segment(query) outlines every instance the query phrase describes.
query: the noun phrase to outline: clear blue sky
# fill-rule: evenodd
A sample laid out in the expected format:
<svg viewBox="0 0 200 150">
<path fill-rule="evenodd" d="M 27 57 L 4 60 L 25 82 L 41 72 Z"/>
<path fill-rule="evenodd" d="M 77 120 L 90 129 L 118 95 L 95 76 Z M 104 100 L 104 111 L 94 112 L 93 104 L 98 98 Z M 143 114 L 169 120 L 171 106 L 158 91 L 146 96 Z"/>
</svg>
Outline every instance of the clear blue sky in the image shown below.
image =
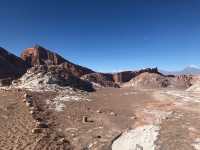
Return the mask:
<svg viewBox="0 0 200 150">
<path fill-rule="evenodd" d="M 108 72 L 118 70 L 157 66 L 162 69 L 171 70 L 178 70 L 190 64 L 200 64 L 200 0 L 0 0 L 0 46 L 5 48 L 18 55 L 24 48 L 31 47 L 36 43 L 53 50 L 61 54 L 66 58 L 74 62 L 91 68 L 95 70 Z"/>
</svg>

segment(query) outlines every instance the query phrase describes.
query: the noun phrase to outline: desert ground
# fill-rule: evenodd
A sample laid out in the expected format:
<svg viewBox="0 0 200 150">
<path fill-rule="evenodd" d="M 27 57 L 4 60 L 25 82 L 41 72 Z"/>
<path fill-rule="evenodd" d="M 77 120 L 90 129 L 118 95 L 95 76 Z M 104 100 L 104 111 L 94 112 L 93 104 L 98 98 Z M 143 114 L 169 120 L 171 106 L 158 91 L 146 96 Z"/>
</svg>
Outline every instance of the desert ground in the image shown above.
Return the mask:
<svg viewBox="0 0 200 150">
<path fill-rule="evenodd" d="M 131 88 L 105 88 L 89 93 L 81 91 L 74 91 L 70 88 L 64 92 L 48 91 L 44 92 L 38 91 L 33 91 L 9 88 L 2 88 L 0 92 L 0 150 L 32 150 L 61 149 L 90 150 L 200 150 L 200 93 L 196 92 L 189 92 L 182 90 L 162 89 L 150 90 L 152 89 L 142 90 L 135 90 Z M 31 103 L 27 103 L 27 99 L 31 99 Z M 41 128 L 37 128 L 39 122 L 40 124 Z"/>
</svg>

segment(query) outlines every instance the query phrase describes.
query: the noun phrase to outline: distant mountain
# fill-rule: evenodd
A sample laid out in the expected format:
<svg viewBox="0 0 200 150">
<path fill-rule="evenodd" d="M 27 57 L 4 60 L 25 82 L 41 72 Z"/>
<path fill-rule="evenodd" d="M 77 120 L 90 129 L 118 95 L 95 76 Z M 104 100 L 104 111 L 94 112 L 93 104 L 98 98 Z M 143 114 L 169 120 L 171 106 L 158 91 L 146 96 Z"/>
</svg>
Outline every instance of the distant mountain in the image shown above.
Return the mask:
<svg viewBox="0 0 200 150">
<path fill-rule="evenodd" d="M 162 74 L 169 75 L 200 75 L 200 67 L 193 65 L 191 65 L 187 67 L 182 70 L 178 71 L 169 71 L 159 70 Z"/>
</svg>

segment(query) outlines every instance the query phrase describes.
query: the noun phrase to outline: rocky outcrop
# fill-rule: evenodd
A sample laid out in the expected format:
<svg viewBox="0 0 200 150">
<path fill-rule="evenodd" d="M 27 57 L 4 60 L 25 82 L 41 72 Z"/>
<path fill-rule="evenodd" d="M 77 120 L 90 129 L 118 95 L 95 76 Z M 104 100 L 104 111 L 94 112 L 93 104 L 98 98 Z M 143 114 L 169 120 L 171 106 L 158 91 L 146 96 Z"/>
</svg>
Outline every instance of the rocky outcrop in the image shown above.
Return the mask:
<svg viewBox="0 0 200 150">
<path fill-rule="evenodd" d="M 91 82 L 94 84 L 99 85 L 98 88 L 99 86 L 104 87 L 119 87 L 119 85 L 115 83 L 113 79 L 113 75 L 112 74 L 96 73 L 90 73 L 92 74 L 87 74 L 81 77 L 81 79 Z"/>
<path fill-rule="evenodd" d="M 44 48 L 40 46 L 36 45 L 36 46 L 32 48 L 28 48 L 24 51 L 22 52 L 21 57 L 27 64 L 31 67 L 35 65 L 42 65 L 46 64 L 53 65 L 58 65 L 66 61 L 64 58 L 59 55 Z"/>
<path fill-rule="evenodd" d="M 34 66 L 35 65 L 58 65 L 62 64 L 65 69 L 69 72 L 76 76 L 81 77 L 81 76 L 87 74 L 95 72 L 85 67 L 80 66 L 73 63 L 65 59 L 61 56 L 54 52 L 52 52 L 49 50 L 40 46 L 36 45 L 36 46 L 32 48 L 28 48 L 22 52 L 21 57 L 28 65 L 30 67 Z"/>
<path fill-rule="evenodd" d="M 117 83 L 122 83 L 130 81 L 131 79 L 145 72 L 152 73 L 160 74 L 161 75 L 161 73 L 159 73 L 158 69 L 156 68 L 145 68 L 147 69 L 143 69 L 136 71 L 127 71 L 116 73 L 113 74 L 113 80 Z"/>
<path fill-rule="evenodd" d="M 131 85 L 128 82 L 135 78 L 140 75 L 140 74 L 147 73 L 154 73 L 160 76 L 165 76 L 160 73 L 159 73 L 157 68 L 147 68 L 145 69 L 144 69 L 136 71 L 126 71 L 112 74 L 108 73 L 92 73 L 84 75 L 81 78 L 85 80 L 93 83 L 93 85 L 104 87 L 121 87 L 118 85 Z M 127 83 L 128 84 L 123 84 L 123 83 Z"/>
<path fill-rule="evenodd" d="M 144 72 L 142 73 L 141 73 L 132 79 L 130 81 L 123 84 L 122 83 L 122 87 L 132 87 L 137 89 L 140 88 L 148 89 L 163 88 L 172 88 L 181 89 L 185 89 L 191 86 L 192 84 L 192 76 L 182 75 L 184 76 L 166 76 L 159 73 L 154 73 Z"/>
<path fill-rule="evenodd" d="M 134 76 L 134 73 L 131 71 L 123 71 L 125 72 L 114 73 L 113 76 L 113 80 L 117 83 L 122 83 L 130 81 Z"/>
<path fill-rule="evenodd" d="M 24 73 L 25 73 L 26 69 L 26 65 L 24 61 L 20 58 L 16 56 L 15 55 L 10 53 L 6 50 L 5 49 L 0 47 L 0 76 L 1 80 L 3 78 L 12 78 L 10 79 L 16 78 L 20 76 Z"/>
<path fill-rule="evenodd" d="M 60 88 L 69 87 L 70 87 L 86 91 L 92 91 L 94 90 L 92 85 L 90 82 L 86 81 L 83 80 L 78 77 L 75 76 L 69 72 L 65 70 L 62 65 L 37 65 L 28 70 L 26 74 L 25 74 L 19 79 L 14 82 L 13 81 L 13 86 L 20 88 L 23 88 L 36 91 L 39 90 L 56 90 Z"/>
<path fill-rule="evenodd" d="M 159 88 L 168 87 L 170 84 L 169 80 L 166 77 L 159 74 L 153 73 L 146 72 L 139 74 L 139 75 L 132 79 L 128 82 L 124 84 L 123 83 L 123 87 L 127 87 L 142 88 Z"/>
</svg>

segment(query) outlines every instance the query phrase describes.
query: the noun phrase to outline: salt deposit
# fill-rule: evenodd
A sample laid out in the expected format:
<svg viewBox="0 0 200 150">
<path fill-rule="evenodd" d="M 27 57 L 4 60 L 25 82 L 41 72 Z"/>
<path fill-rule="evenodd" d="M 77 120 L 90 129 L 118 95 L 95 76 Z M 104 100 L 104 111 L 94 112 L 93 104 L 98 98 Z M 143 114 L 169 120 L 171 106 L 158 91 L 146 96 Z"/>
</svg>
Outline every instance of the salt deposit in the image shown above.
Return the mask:
<svg viewBox="0 0 200 150">
<path fill-rule="evenodd" d="M 171 91 L 162 91 L 161 94 L 167 94 L 167 95 L 175 97 L 176 102 L 183 104 L 191 103 L 192 102 L 196 103 L 200 103 L 200 97 L 199 93 L 195 92 L 183 91 L 173 90 L 169 90 Z"/>
<path fill-rule="evenodd" d="M 77 92 L 76 90 L 76 92 L 72 90 L 68 89 L 69 90 L 62 90 L 58 91 L 58 93 L 56 97 L 54 99 L 48 100 L 46 102 L 49 106 L 49 108 L 54 110 L 58 112 L 60 112 L 64 110 L 65 106 L 64 102 L 74 101 L 78 102 L 83 101 L 89 101 L 91 100 L 87 98 L 87 94 L 85 93 Z"/>
<path fill-rule="evenodd" d="M 158 126 L 150 125 L 146 125 L 137 128 L 133 130 L 128 131 L 123 134 L 112 144 L 112 150 L 136 150 L 140 148 L 140 149 L 145 150 L 155 150 L 155 146 L 154 142 L 155 142 L 159 133 L 159 128 Z"/>
<path fill-rule="evenodd" d="M 32 91 L 54 91 L 56 89 L 61 88 L 58 85 L 54 84 L 48 84 L 49 80 L 50 80 L 50 76 L 49 76 L 45 74 L 45 75 L 41 73 L 33 74 L 35 73 L 28 72 L 22 76 L 17 82 L 14 82 L 12 86 L 16 88 L 20 88 L 25 89 Z"/>
<path fill-rule="evenodd" d="M 192 146 L 193 146 L 195 150 L 200 150 L 200 138 L 198 138 L 193 142 Z"/>
<path fill-rule="evenodd" d="M 117 139 L 113 142 L 112 146 L 112 150 L 151 150 L 155 150 L 156 146 L 154 143 L 157 139 L 157 137 L 159 134 L 160 127 L 159 126 L 163 119 L 167 119 L 165 118 L 172 114 L 172 112 L 164 112 L 166 111 L 144 109 L 143 113 L 149 114 L 153 116 L 153 120 L 145 123 L 147 123 L 147 125 L 141 126 L 136 128 L 132 130 L 130 130 L 124 133 Z"/>
<path fill-rule="evenodd" d="M 27 73 L 20 78 L 17 82 L 14 82 L 12 86 L 16 88 L 20 88 L 25 89 L 32 91 L 43 92 L 45 91 L 56 92 L 57 95 L 56 96 L 54 99 L 48 100 L 46 102 L 49 106 L 50 109 L 54 109 L 55 111 L 59 112 L 64 110 L 65 106 L 64 102 L 71 101 L 90 101 L 88 100 L 86 92 L 85 92 L 78 90 L 74 91 L 71 87 L 67 86 L 63 87 L 53 83 L 52 84 L 51 77 L 49 74 L 37 73 L 27 71 Z M 51 80 L 51 84 L 49 84 L 50 82 Z"/>
</svg>

